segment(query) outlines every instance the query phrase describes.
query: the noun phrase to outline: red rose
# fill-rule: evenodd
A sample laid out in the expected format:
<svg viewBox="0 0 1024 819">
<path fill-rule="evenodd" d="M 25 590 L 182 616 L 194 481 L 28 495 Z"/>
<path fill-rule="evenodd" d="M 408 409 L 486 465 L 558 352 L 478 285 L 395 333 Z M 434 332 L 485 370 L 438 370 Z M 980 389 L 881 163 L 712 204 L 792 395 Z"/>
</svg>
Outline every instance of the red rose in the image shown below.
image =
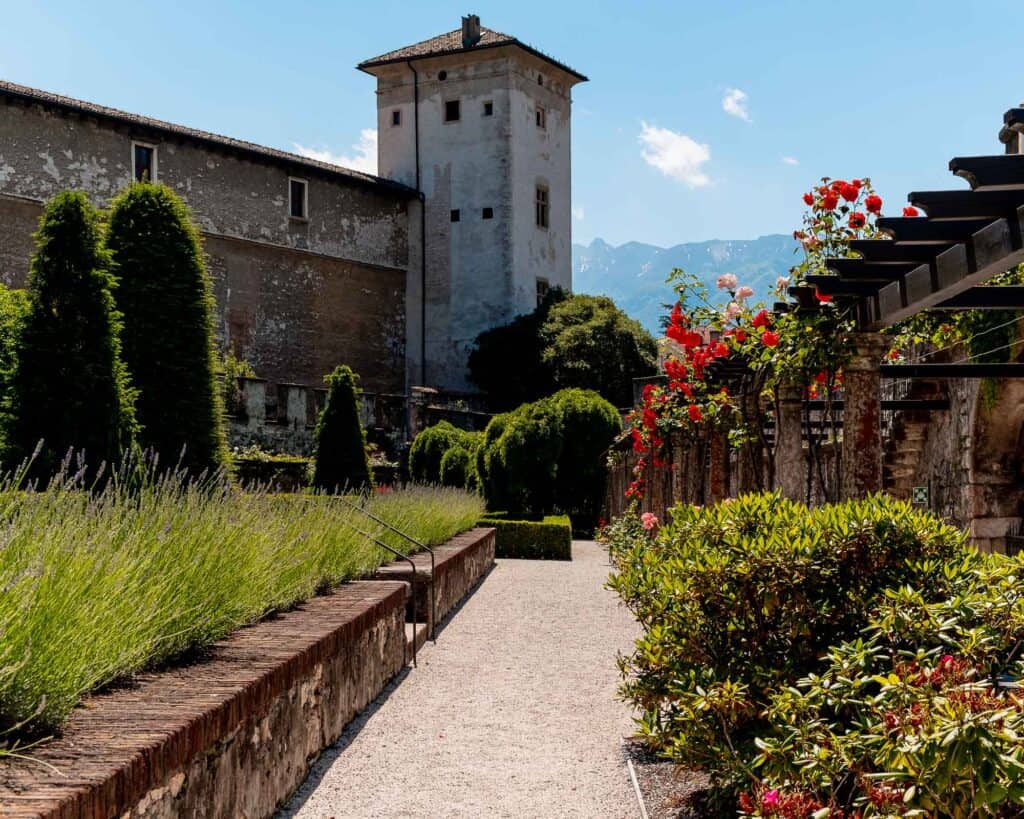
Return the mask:
<svg viewBox="0 0 1024 819">
<path fill-rule="evenodd" d="M 856 210 L 849 215 L 849 224 L 851 228 L 858 230 L 864 227 L 866 223 L 866 215 Z"/>
<path fill-rule="evenodd" d="M 875 214 L 880 213 L 882 206 L 882 198 L 875 194 L 870 194 L 865 200 L 865 206 L 868 212 Z"/>
<path fill-rule="evenodd" d="M 838 198 L 834 193 L 829 193 L 822 199 L 822 207 L 826 210 L 834 210 L 838 204 Z"/>
<path fill-rule="evenodd" d="M 910 218 L 919 216 L 919 211 L 915 207 L 911 206 L 906 206 L 903 210 L 903 216 Z"/>
<path fill-rule="evenodd" d="M 816 289 L 815 292 L 815 297 L 819 302 L 823 303 L 827 303 L 833 301 L 833 296 L 822 293 Z"/>
<path fill-rule="evenodd" d="M 716 357 L 727 357 L 729 354 L 729 348 L 724 342 L 717 342 L 712 349 L 712 354 Z"/>
<path fill-rule="evenodd" d="M 762 335 L 762 342 L 767 346 L 771 348 L 776 347 L 779 342 L 779 335 L 771 330 L 767 330 Z"/>
<path fill-rule="evenodd" d="M 746 341 L 747 335 L 745 331 L 738 328 L 735 333 L 735 337 L 738 343 L 742 343 Z"/>
<path fill-rule="evenodd" d="M 701 421 L 703 416 L 699 407 L 694 404 L 690 404 L 687 409 L 690 420 L 696 423 Z"/>
<path fill-rule="evenodd" d="M 761 309 L 754 317 L 751 324 L 756 328 L 767 327 L 770 325 L 770 317 L 768 311 L 765 309 Z"/>
<path fill-rule="evenodd" d="M 812 193 L 808 192 L 803 195 L 803 200 L 807 206 L 812 206 L 814 203 L 814 197 Z"/>
<path fill-rule="evenodd" d="M 844 183 L 840 189 L 840 195 L 847 201 L 851 202 L 857 199 L 859 192 L 859 188 L 855 185 L 851 183 Z"/>
<path fill-rule="evenodd" d="M 859 179 L 854 179 L 851 184 L 855 186 L 858 190 L 862 187 L 862 181 Z"/>
</svg>

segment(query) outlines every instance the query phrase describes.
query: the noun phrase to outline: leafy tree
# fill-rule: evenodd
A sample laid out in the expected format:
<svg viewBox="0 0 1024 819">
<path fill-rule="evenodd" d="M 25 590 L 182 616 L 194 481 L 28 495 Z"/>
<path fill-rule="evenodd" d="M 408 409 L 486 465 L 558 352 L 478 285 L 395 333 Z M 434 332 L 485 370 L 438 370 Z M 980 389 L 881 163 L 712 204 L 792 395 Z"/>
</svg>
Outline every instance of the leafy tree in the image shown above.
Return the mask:
<svg viewBox="0 0 1024 819">
<path fill-rule="evenodd" d="M 578 388 L 595 390 L 618 407 L 632 406 L 632 378 L 654 375 L 657 356 L 657 344 L 639 322 L 629 317 L 607 296 L 576 295 L 553 306 L 541 328 L 542 359 L 558 388 Z"/>
<path fill-rule="evenodd" d="M 357 401 L 361 391 L 358 385 L 358 376 L 347 365 L 340 365 L 324 379 L 329 389 L 324 408 L 318 420 L 316 431 L 315 465 L 313 483 L 317 488 L 330 492 L 348 489 L 357 489 L 373 485 L 367 456 L 365 435 L 359 416 Z"/>
<path fill-rule="evenodd" d="M 102 246 L 97 214 L 83 192 L 62 192 L 47 203 L 35 236 L 36 250 L 30 265 L 27 303 L 11 379 L 8 416 L 5 420 L 4 461 L 9 468 L 32 454 L 39 441 L 44 442 L 34 462 L 31 474 L 45 479 L 55 472 L 69 449 L 77 450 L 94 471 L 103 463 L 117 463 L 130 448 L 137 428 L 133 407 L 134 394 L 121 355 L 121 321 L 111 292 L 117 284 L 110 272 L 110 257 Z"/>
<path fill-rule="evenodd" d="M 570 295 L 555 289 L 534 312 L 517 318 L 512 323 L 481 333 L 469 358 L 470 379 L 486 393 L 496 408 L 507 409 L 550 395 L 559 389 L 572 387 L 595 390 L 619 407 L 632 404 L 632 379 L 654 374 L 658 348 L 653 337 L 636 321 L 630 318 L 606 296 Z"/>
<path fill-rule="evenodd" d="M 107 241 L 120 282 L 114 297 L 124 317 L 123 357 L 138 391 L 137 412 L 141 427 L 140 444 L 155 451 L 165 463 L 177 463 L 195 471 L 218 469 L 227 463 L 228 454 L 222 421 L 223 411 L 222 395 L 216 382 L 217 358 L 213 329 L 213 301 L 210 280 L 204 264 L 199 236 L 186 205 L 166 186 L 136 182 L 113 201 L 109 217 Z"/>
</svg>

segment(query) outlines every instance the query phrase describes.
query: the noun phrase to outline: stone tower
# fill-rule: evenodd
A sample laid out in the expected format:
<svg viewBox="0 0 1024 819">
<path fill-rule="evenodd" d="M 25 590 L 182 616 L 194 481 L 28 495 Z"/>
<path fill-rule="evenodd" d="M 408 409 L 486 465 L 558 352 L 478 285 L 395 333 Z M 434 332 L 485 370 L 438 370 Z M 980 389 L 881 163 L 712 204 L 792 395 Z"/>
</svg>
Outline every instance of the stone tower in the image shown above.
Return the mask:
<svg viewBox="0 0 1024 819">
<path fill-rule="evenodd" d="M 467 390 L 466 359 L 477 334 L 533 309 L 541 295 L 553 286 L 571 290 L 571 88 L 586 77 L 508 35 L 482 27 L 476 15 L 464 17 L 461 29 L 367 60 L 357 67 L 377 78 L 379 175 L 418 188 L 423 205 L 410 211 L 410 252 L 407 294 L 408 383 Z"/>
</svg>

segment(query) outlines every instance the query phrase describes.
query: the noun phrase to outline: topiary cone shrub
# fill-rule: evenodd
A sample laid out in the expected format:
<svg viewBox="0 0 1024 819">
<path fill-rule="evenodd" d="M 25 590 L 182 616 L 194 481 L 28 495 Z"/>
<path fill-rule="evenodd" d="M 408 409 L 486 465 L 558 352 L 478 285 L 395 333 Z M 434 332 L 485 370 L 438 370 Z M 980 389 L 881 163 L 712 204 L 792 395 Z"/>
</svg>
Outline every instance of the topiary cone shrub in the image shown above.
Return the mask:
<svg viewBox="0 0 1024 819">
<path fill-rule="evenodd" d="M 678 505 L 654 536 L 633 513 L 620 518 L 611 529 L 610 547 L 618 569 L 609 581 L 644 628 L 632 655 L 620 660 L 625 679 L 621 692 L 641 711 L 640 731 L 655 748 L 679 763 L 710 772 L 723 810 L 735 811 L 737 791 L 752 784 L 749 771 L 758 751 L 754 739 L 770 733 L 765 711 L 777 694 L 808 674 L 821 670 L 829 647 L 857 637 L 888 592 L 908 584 L 924 591 L 925 600 L 942 600 L 950 587 L 950 569 L 971 557 L 963 533 L 934 516 L 883 496 L 813 509 L 772 494 L 760 494 L 705 508 Z"/>
<path fill-rule="evenodd" d="M 348 365 L 340 365 L 324 379 L 329 388 L 326 401 L 315 431 L 315 461 L 313 483 L 316 488 L 328 492 L 335 492 L 372 487 L 371 472 L 367 455 L 365 435 L 358 412 L 358 397 L 361 392 L 358 386 L 358 376 Z"/>
<path fill-rule="evenodd" d="M 130 185 L 111 205 L 107 241 L 120 283 L 114 296 L 124 317 L 123 356 L 138 393 L 137 406 L 141 445 L 155 451 L 165 466 L 180 464 L 194 472 L 223 468 L 228 462 L 221 393 L 216 382 L 217 355 L 213 331 L 214 301 L 197 231 L 185 204 L 166 186 L 141 182 Z"/>
<path fill-rule="evenodd" d="M 54 474 L 68 451 L 75 448 L 94 471 L 101 463 L 116 464 L 130 450 L 137 427 L 132 403 L 134 395 L 121 356 L 121 324 L 112 293 L 116 285 L 110 271 L 110 257 L 102 247 L 97 214 L 83 192 L 62 192 L 48 202 L 41 218 L 27 284 L 28 301 L 11 380 L 10 413 L 5 425 L 4 462 L 10 468 L 31 455 L 40 441 L 44 442 L 34 461 L 30 474 L 44 479 Z"/>
</svg>

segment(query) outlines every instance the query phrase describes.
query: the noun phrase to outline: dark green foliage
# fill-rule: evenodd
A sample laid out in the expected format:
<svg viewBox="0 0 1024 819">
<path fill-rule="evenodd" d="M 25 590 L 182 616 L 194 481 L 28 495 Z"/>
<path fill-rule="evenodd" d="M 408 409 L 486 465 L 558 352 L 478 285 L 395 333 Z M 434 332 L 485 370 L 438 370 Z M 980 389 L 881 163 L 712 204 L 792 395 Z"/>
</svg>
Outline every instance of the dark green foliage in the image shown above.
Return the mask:
<svg viewBox="0 0 1024 819">
<path fill-rule="evenodd" d="M 576 530 L 591 530 L 596 523 L 603 503 L 607 476 L 607 451 L 622 429 L 621 417 L 615 407 L 596 392 L 576 389 L 559 391 L 552 399 L 561 414 L 563 434 L 561 454 L 558 464 L 555 488 L 555 503 L 559 509 L 570 514 Z"/>
<path fill-rule="evenodd" d="M 357 489 L 372 485 L 364 431 L 359 416 L 357 400 L 361 391 L 358 386 L 358 376 L 347 366 L 341 365 L 325 378 L 328 388 L 326 403 L 317 423 L 314 474 L 313 483 L 316 488 L 329 492 Z"/>
<path fill-rule="evenodd" d="M 10 390 L 17 359 L 17 348 L 28 312 L 29 304 L 28 291 L 21 289 L 12 289 L 0 284 L 0 418 L 5 418 L 11 399 Z M 6 428 L 7 424 L 6 420 L 0 420 L 0 429 Z"/>
<path fill-rule="evenodd" d="M 621 421 L 615 408 L 594 391 L 566 390 L 493 419 L 486 430 L 477 458 L 477 468 L 489 508 L 505 510 L 514 515 L 545 515 L 556 509 L 570 515 L 578 528 L 586 529 L 594 525 L 603 499 L 605 483 L 605 452 L 621 429 Z"/>
<path fill-rule="evenodd" d="M 756 757 L 755 736 L 766 727 L 764 711 L 774 695 L 823 666 L 821 659 L 832 645 L 858 636 L 888 590 L 909 584 L 928 591 L 929 599 L 941 599 L 949 583 L 949 569 L 968 558 L 963 533 L 934 516 L 883 496 L 812 509 L 772 494 L 750 495 L 712 507 L 677 506 L 658 534 L 644 530 L 636 517 L 628 514 L 614 523 L 609 536 L 617 570 L 609 582 L 645 629 L 632 655 L 622 660 L 625 696 L 641 710 L 640 730 L 655 747 L 680 763 L 708 770 L 726 793 L 746 775 L 740 760 Z"/>
<path fill-rule="evenodd" d="M 193 471 L 214 470 L 227 465 L 228 457 L 222 421 L 222 396 L 216 382 L 217 358 L 213 330 L 214 302 L 197 232 L 185 205 L 167 186 L 135 182 L 111 203 L 107 240 L 119 281 L 115 296 L 124 318 L 123 356 L 138 393 L 137 414 L 141 429 L 139 440 L 145 448 L 154 450 L 166 466 L 179 463 Z"/>
<path fill-rule="evenodd" d="M 479 526 L 496 528 L 496 557 L 501 558 L 563 560 L 571 560 L 572 531 L 569 516 L 548 516 L 539 521 L 508 520 L 502 517 L 486 517 L 480 521 Z"/>
<path fill-rule="evenodd" d="M 475 464 L 475 453 L 463 445 L 459 444 L 447 450 L 442 457 L 440 465 L 440 483 L 444 486 L 473 490 L 477 489 L 477 482 Z"/>
<path fill-rule="evenodd" d="M 412 481 L 424 484 L 438 484 L 442 482 L 441 463 L 446 452 L 455 447 L 462 447 L 471 453 L 475 452 L 481 437 L 479 433 L 472 433 L 458 428 L 446 421 L 442 421 L 421 431 L 414 440 L 409 453 L 409 470 Z"/>
<path fill-rule="evenodd" d="M 657 356 L 657 343 L 638 321 L 630 318 L 606 296 L 576 295 L 553 306 L 541 330 L 544 363 L 550 371 L 557 388 L 580 388 L 594 390 L 618 407 L 631 407 L 633 402 L 632 378 L 654 375 Z"/>
<path fill-rule="evenodd" d="M 120 319 L 111 293 L 116 284 L 110 272 L 110 258 L 102 247 L 97 215 L 84 193 L 64 191 L 49 201 L 41 218 L 28 280 L 27 312 L 24 316 L 11 380 L 9 416 L 5 419 L 4 462 L 9 468 L 32 454 L 39 440 L 46 441 L 34 462 L 32 475 L 45 478 L 53 474 L 69 449 L 76 449 L 95 470 L 102 462 L 118 463 L 131 447 L 136 427 L 128 376 L 120 354 Z"/>
<path fill-rule="evenodd" d="M 654 339 L 642 326 L 619 309 L 610 298 L 602 296 L 571 295 L 555 289 L 534 312 L 517 318 L 510 324 L 481 333 L 469 358 L 470 379 L 485 392 L 496 408 L 504 410 L 548 396 L 560 388 L 574 387 L 594 390 L 617 406 L 630 406 L 632 402 L 632 378 L 653 375 L 658 349 Z"/>
</svg>

